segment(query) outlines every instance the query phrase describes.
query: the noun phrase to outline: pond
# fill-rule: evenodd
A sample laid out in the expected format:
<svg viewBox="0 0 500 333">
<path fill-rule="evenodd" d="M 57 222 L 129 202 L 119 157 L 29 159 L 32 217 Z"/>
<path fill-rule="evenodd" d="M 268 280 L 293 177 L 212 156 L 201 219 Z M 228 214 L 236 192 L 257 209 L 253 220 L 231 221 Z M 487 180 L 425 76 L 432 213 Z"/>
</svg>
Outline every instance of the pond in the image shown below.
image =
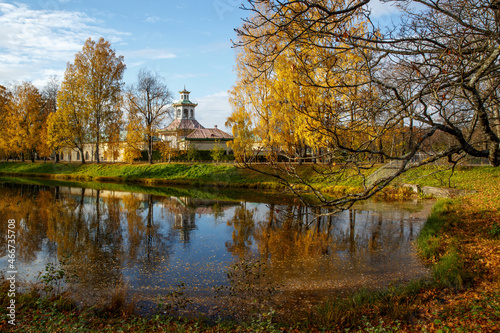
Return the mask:
<svg viewBox="0 0 500 333">
<path fill-rule="evenodd" d="M 26 281 L 37 282 L 48 263 L 64 264 L 63 268 L 77 277 L 69 283 L 74 295 L 82 302 L 95 302 L 110 296 L 117 288 L 126 290 L 127 297 L 148 311 L 158 303 L 173 295 L 180 309 L 183 301 L 191 311 L 212 313 L 221 307 L 217 299 L 226 301 L 231 293 L 241 296 L 250 289 L 260 302 L 277 289 L 281 302 L 300 302 L 308 304 L 362 287 L 383 287 L 390 283 L 406 281 L 429 274 L 416 255 L 413 243 L 429 212 L 430 203 L 417 201 L 394 203 L 372 201 L 356 205 L 353 209 L 334 214 L 309 208 L 276 193 L 211 189 L 124 186 L 109 184 L 82 184 L 10 178 L 0 180 L 0 213 L 2 220 L 15 219 L 18 232 L 16 246 L 18 276 Z M 0 267 L 4 273 L 8 267 L 6 246 L 1 246 Z M 6 245 L 7 231 L 6 226 L 0 230 L 0 235 Z"/>
</svg>

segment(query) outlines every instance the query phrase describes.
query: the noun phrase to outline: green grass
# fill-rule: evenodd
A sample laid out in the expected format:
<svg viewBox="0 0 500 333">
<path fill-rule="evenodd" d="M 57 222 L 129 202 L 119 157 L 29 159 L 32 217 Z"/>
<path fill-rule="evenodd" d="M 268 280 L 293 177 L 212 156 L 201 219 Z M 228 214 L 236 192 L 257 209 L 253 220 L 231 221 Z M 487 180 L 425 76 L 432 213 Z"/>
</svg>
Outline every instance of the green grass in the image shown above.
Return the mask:
<svg viewBox="0 0 500 333">
<path fill-rule="evenodd" d="M 500 168 L 490 167 L 492 166 L 470 167 L 457 167 L 453 173 L 446 165 L 442 166 L 429 165 L 429 166 L 411 170 L 400 176 L 396 181 L 396 183 L 411 183 L 423 186 L 447 187 L 450 185 L 455 188 L 466 190 L 473 190 L 478 191 L 484 189 L 484 181 L 495 182 L 500 181 Z"/>
<path fill-rule="evenodd" d="M 165 164 L 111 164 L 47 163 L 29 163 L 5 162 L 0 164 L 0 174 L 14 176 L 26 176 L 65 180 L 91 181 L 151 185 L 155 186 L 171 184 L 188 185 L 201 185 L 225 187 L 257 188 L 264 189 L 282 189 L 282 185 L 276 178 L 251 170 L 239 168 L 233 165 L 197 164 L 183 164 L 179 163 Z M 396 179 L 391 187 L 386 189 L 383 195 L 402 198 L 407 197 L 409 193 L 393 190 L 401 183 L 411 183 L 423 186 L 447 187 L 449 185 L 456 188 L 466 190 L 482 190 L 482 179 L 488 179 L 492 181 L 500 180 L 500 168 L 486 167 L 458 167 L 450 179 L 451 171 L 445 166 L 431 166 L 410 170 Z M 337 194 L 347 194 L 361 191 L 361 177 L 352 174 L 348 177 L 339 178 L 335 175 L 321 173 L 329 168 L 322 165 L 304 165 L 297 167 L 298 174 L 305 180 L 326 193 Z M 274 172 L 269 166 L 260 165 L 256 168 L 266 172 Z M 368 176 L 374 169 L 365 171 Z M 289 177 L 290 181 L 297 183 L 294 179 Z"/>
<path fill-rule="evenodd" d="M 156 164 L 152 165 L 142 164 L 75 164 L 61 163 L 57 164 L 29 163 L 0 163 L 0 173 L 7 175 L 39 176 L 58 179 L 73 179 L 77 180 L 119 182 L 142 182 L 151 184 L 172 183 L 200 183 L 227 186 L 245 185 L 250 187 L 259 183 L 275 181 L 270 177 L 266 177 L 256 173 L 245 172 L 231 165 L 197 164 Z"/>
</svg>

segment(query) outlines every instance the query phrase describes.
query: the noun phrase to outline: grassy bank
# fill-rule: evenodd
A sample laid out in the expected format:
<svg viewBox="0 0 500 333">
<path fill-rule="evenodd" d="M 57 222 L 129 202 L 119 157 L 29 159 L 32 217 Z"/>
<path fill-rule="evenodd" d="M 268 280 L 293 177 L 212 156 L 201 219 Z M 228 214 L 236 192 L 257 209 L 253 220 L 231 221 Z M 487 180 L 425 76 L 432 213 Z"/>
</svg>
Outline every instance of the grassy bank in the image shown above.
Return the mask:
<svg viewBox="0 0 500 333">
<path fill-rule="evenodd" d="M 436 173 L 432 169 L 412 171 L 397 181 L 404 183 L 415 183 L 422 186 L 446 186 L 450 184 L 459 189 L 476 192 L 460 198 L 438 200 L 419 235 L 416 245 L 421 257 L 429 263 L 432 274 L 430 279 L 411 282 L 407 284 L 393 286 L 379 291 L 363 290 L 348 298 L 336 299 L 321 305 L 313 318 L 332 331 L 342 331 L 346 328 L 372 332 L 500 332 L 500 185 L 498 181 L 500 170 L 488 167 L 458 169 L 450 179 L 451 172 Z"/>
<path fill-rule="evenodd" d="M 42 163 L 0 163 L 0 173 L 6 175 L 29 176 L 43 177 L 47 178 L 65 180 L 141 183 L 153 185 L 168 184 L 194 184 L 199 183 L 225 186 L 229 185 L 251 187 L 259 184 L 264 187 L 272 180 L 257 173 L 244 172 L 232 165 L 198 164 L 156 164 L 152 165 L 144 164 L 93 164 L 61 163 L 56 164 Z"/>
<path fill-rule="evenodd" d="M 110 164 L 50 163 L 39 163 L 1 162 L 0 167 L 0 174 L 6 176 L 41 177 L 51 179 L 127 183 L 139 183 L 152 185 L 175 184 L 199 184 L 253 188 L 275 188 L 280 186 L 276 178 L 257 172 L 240 168 L 232 164 L 189 164 L 185 163 L 157 164 L 126 164 L 120 163 Z M 453 173 L 444 166 L 431 166 L 408 171 L 395 180 L 393 184 L 410 183 L 423 186 L 452 187 L 467 190 L 481 190 L 485 178 L 493 181 L 500 180 L 500 171 L 496 168 L 486 166 L 482 167 L 458 167 Z M 336 186 L 344 190 L 361 188 L 361 177 L 355 177 L 333 181 L 334 177 L 327 181 L 315 172 L 322 169 L 322 165 L 309 165 L 297 166 L 297 171 L 301 178 L 328 192 L 334 192 Z M 273 171 L 266 165 L 255 165 L 257 169 L 269 172 Z M 367 170 L 367 175 L 372 171 Z"/>
<path fill-rule="evenodd" d="M 459 198 L 438 200 L 421 232 L 416 245 L 422 257 L 428 262 L 433 274 L 430 279 L 395 284 L 384 290 L 362 290 L 348 297 L 332 299 L 305 313 L 298 309 L 296 317 L 277 318 L 270 313 L 251 318 L 245 323 L 235 323 L 230 321 L 188 320 L 161 314 L 145 317 L 134 314 L 119 294 L 110 302 L 80 309 L 64 295 L 46 294 L 39 288 L 18 296 L 17 321 L 18 326 L 12 328 L 3 317 L 0 326 L 0 331 L 92 332 L 97 331 L 110 332 L 326 332 L 500 332 L 500 207 L 500 168 L 480 167 L 458 169 L 450 179 L 449 171 L 436 173 L 437 169 L 429 168 L 410 172 L 396 181 L 400 183 L 414 183 L 424 186 L 446 186 L 450 184 L 459 189 L 472 190 L 476 193 Z M 245 175 L 246 170 L 235 169 L 227 172 L 244 183 L 258 182 L 260 175 Z M 8 287 L 4 284 L 0 293 L 0 304 L 5 310 L 8 300 L 7 293 Z M 233 166 L 205 166 L 208 173 Z M 88 165 L 90 169 L 105 173 L 107 166 Z M 76 168 L 68 173 L 86 172 L 77 165 L 68 165 L 62 168 Z M 199 171 L 193 179 L 211 178 Z M 137 170 L 128 170 L 133 174 L 132 179 L 137 176 Z M 11 169 L 30 168 L 25 164 Z M 172 168 L 184 168 L 173 164 Z M 0 165 L 0 171 L 7 167 Z M 159 165 L 153 167 L 162 168 L 166 166 Z M 158 174 L 160 178 L 166 175 Z"/>
</svg>

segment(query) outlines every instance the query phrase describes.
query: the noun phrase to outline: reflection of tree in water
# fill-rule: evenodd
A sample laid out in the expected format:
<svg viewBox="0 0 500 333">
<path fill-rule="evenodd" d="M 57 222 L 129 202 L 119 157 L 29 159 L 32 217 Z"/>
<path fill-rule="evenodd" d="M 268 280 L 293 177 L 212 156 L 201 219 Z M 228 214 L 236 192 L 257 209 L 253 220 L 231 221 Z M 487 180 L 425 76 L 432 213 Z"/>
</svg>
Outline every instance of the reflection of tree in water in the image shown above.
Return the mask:
<svg viewBox="0 0 500 333">
<path fill-rule="evenodd" d="M 51 203 L 53 200 L 54 196 L 49 187 L 41 186 L 11 186 L 8 184 L 2 184 L 2 200 L 0 200 L 0 218 L 4 221 L 11 219 L 15 219 L 17 232 L 16 243 L 16 255 L 18 259 L 28 263 L 36 259 L 36 254 L 41 251 L 51 254 L 55 253 L 56 246 L 54 242 L 48 241 L 46 236 L 47 232 L 47 223 L 48 217 L 52 212 Z M 0 236 L 3 240 L 7 238 L 7 227 L 0 229 Z M 7 254 L 7 247 L 1 247 L 0 253 L 1 257 Z"/>
<path fill-rule="evenodd" d="M 123 238 L 120 225 L 120 214 L 118 200 L 113 198 L 101 198 L 101 191 L 97 190 L 93 191 L 81 188 L 77 198 L 61 195 L 61 199 L 56 202 L 57 211 L 50 223 L 53 229 L 53 238 L 58 243 L 58 255 L 68 255 L 70 268 L 77 273 L 80 282 L 84 285 L 106 286 L 110 283 L 116 283 L 121 280 L 120 266 L 123 259 L 122 256 Z M 90 192 L 91 197 L 86 197 L 86 191 Z"/>
<path fill-rule="evenodd" d="M 351 256 L 361 253 L 376 256 L 382 248 L 387 252 L 398 251 L 401 244 L 407 242 L 416 235 L 412 222 L 404 217 L 401 212 L 375 212 L 352 209 L 338 214 L 331 214 L 328 210 L 297 205 L 277 205 L 271 204 L 264 219 L 260 221 L 254 221 L 255 209 L 246 209 L 245 204 L 237 208 L 233 218 L 228 220 L 228 224 L 234 227 L 232 241 L 225 244 L 229 251 L 241 257 L 249 252 L 253 239 L 257 243 L 260 256 L 276 263 L 298 259 L 302 260 L 318 258 L 325 256 L 347 253 Z"/>
<path fill-rule="evenodd" d="M 247 209 L 246 202 L 235 208 L 233 218 L 227 221 L 227 225 L 235 227 L 232 233 L 232 241 L 225 244 L 228 251 L 233 254 L 243 259 L 249 252 L 254 234 L 255 225 L 254 216 L 257 208 Z"/>
<path fill-rule="evenodd" d="M 270 205 L 266 221 L 259 222 L 256 231 L 255 237 L 259 245 L 259 250 L 262 257 L 270 258 L 271 262 L 279 262 L 296 258 L 312 258 L 331 253 L 330 240 L 331 216 L 313 216 L 310 209 L 301 205 L 293 206 L 282 206 Z"/>
<path fill-rule="evenodd" d="M 170 228 L 166 235 L 162 234 L 162 225 L 166 221 L 162 220 L 156 221 L 155 216 L 155 201 L 152 195 L 147 195 L 146 201 L 133 193 L 123 198 L 124 209 L 126 218 L 128 233 L 128 248 L 126 249 L 128 262 L 128 266 L 140 265 L 144 270 L 149 271 L 156 270 L 159 265 L 170 256 L 174 235 Z"/>
</svg>

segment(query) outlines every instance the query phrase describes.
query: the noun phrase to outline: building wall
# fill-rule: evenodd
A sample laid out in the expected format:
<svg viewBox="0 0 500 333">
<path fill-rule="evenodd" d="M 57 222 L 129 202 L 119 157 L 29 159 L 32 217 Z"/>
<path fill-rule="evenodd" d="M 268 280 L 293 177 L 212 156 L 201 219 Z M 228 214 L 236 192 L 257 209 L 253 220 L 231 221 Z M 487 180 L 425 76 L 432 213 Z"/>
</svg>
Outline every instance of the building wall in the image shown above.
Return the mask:
<svg viewBox="0 0 500 333">
<path fill-rule="evenodd" d="M 196 146 L 194 147 L 198 150 L 210 151 L 215 146 L 216 142 L 215 140 L 183 140 L 175 142 L 178 149 L 183 150 L 187 150 L 190 144 Z M 81 162 L 80 150 L 72 148 L 64 148 L 59 151 L 60 161 L 67 162 Z M 120 143 L 118 151 L 118 157 L 114 160 L 106 155 L 107 144 L 102 144 L 99 150 L 100 152 L 100 161 L 105 162 L 124 162 L 124 155 L 125 143 Z M 85 162 L 92 162 L 96 161 L 95 154 L 95 145 L 91 144 L 84 145 Z M 227 146 L 226 141 L 220 141 L 218 144 L 225 149 L 226 153 L 230 153 L 230 148 Z M 167 141 L 170 138 L 177 140 L 177 137 L 166 137 Z M 144 145 L 143 149 L 147 149 L 146 145 Z"/>
<path fill-rule="evenodd" d="M 107 144 L 102 144 L 99 149 L 100 161 L 107 162 L 119 162 L 124 161 L 124 151 L 125 143 L 120 143 L 118 150 L 118 156 L 114 159 L 106 153 L 108 146 Z M 70 148 L 62 148 L 59 153 L 60 161 L 69 162 L 77 162 L 81 161 L 80 151 L 78 149 Z M 85 162 L 90 161 L 88 162 L 96 161 L 95 150 L 95 145 L 91 144 L 84 144 L 84 152 Z"/>
<path fill-rule="evenodd" d="M 201 150 L 212 150 L 215 145 L 216 145 L 216 141 L 214 140 L 199 140 L 201 141 L 193 140 L 188 140 L 190 141 L 185 141 L 184 145 L 186 145 L 186 150 L 187 148 L 187 144 L 189 143 L 195 146 L 196 149 Z M 224 148 L 227 154 L 230 150 L 231 149 L 227 146 L 226 141 L 219 141 L 218 143 L 220 147 Z"/>
</svg>

